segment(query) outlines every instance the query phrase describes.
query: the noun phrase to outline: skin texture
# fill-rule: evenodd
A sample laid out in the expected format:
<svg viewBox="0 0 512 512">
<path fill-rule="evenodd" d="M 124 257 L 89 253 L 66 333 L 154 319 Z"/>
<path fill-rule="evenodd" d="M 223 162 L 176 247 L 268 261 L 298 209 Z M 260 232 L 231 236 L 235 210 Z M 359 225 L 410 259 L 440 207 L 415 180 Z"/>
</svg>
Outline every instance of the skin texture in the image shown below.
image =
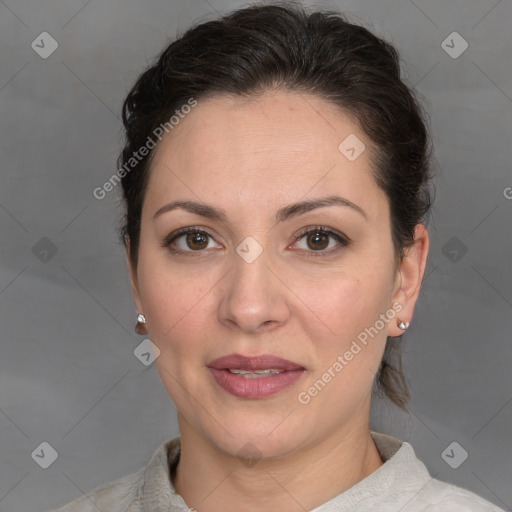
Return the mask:
<svg viewBox="0 0 512 512">
<path fill-rule="evenodd" d="M 267 92 L 250 100 L 221 95 L 201 102 L 157 146 L 143 207 L 138 268 L 127 257 L 136 309 L 145 314 L 150 338 L 161 351 L 155 363 L 163 383 L 177 409 L 182 443 L 182 453 L 174 484 L 189 506 L 201 512 L 225 511 L 227 504 L 237 504 L 237 511 L 309 510 L 329 500 L 378 469 L 383 463 L 368 431 L 372 385 L 384 351 L 386 336 L 401 335 L 397 319 L 411 322 L 425 268 L 429 244 L 428 232 L 418 223 L 415 243 L 397 267 L 391 237 L 389 205 L 386 195 L 376 185 L 371 173 L 370 140 L 345 113 L 316 96 L 282 91 Z M 234 353 L 246 355 L 272 354 L 302 365 L 307 371 L 293 386 L 261 400 L 233 397 L 217 385 L 206 366 L 211 360 Z M 350 347 L 353 340 L 396 303 L 402 308 L 307 405 L 297 401 L 299 392 L 308 390 Z M 363 208 L 367 218 L 350 207 L 331 206 L 316 209 L 278 224 L 274 213 L 287 204 L 336 194 Z M 152 219 L 159 207 L 178 199 L 204 202 L 226 211 L 227 222 L 214 221 L 178 208 Z M 355 160 L 350 162 L 337 148 L 349 134 L 355 134 L 368 148 Z M 327 226 L 352 240 L 345 248 L 334 237 L 316 239 L 301 234 L 301 229 Z M 195 226 L 211 235 L 202 241 L 183 235 L 166 248 L 160 245 L 169 234 L 186 226 Z M 250 235 L 264 251 L 250 264 L 235 250 Z M 250 442 L 258 460 L 250 465 L 237 454 Z M 189 251 L 185 254 L 172 253 L 170 249 Z"/>
</svg>

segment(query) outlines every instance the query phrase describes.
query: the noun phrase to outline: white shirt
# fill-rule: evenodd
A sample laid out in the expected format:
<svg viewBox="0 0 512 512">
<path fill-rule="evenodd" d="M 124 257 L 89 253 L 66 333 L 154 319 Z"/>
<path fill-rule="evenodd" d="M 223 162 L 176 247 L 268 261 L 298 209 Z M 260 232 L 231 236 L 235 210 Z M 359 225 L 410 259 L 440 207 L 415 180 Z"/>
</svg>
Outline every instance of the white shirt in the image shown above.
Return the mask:
<svg viewBox="0 0 512 512">
<path fill-rule="evenodd" d="M 424 464 L 417 458 L 411 445 L 388 435 L 370 431 L 384 464 L 371 474 L 337 496 L 316 508 L 312 512 L 495 512 L 505 511 L 467 489 L 432 478 Z M 176 494 L 171 477 L 171 467 L 176 467 L 180 454 L 180 436 L 164 441 L 155 451 L 146 465 L 136 472 L 96 488 L 53 512 L 105 512 L 189 512 L 194 509 L 189 508 L 181 496 Z M 236 504 L 227 505 L 225 510 L 237 510 Z"/>
</svg>

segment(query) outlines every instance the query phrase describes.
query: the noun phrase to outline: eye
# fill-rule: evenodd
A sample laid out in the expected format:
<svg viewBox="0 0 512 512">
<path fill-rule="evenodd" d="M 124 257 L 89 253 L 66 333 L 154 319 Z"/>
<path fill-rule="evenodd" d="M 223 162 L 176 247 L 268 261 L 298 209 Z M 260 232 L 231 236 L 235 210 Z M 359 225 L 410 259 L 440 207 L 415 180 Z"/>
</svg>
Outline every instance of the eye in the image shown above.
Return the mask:
<svg viewBox="0 0 512 512">
<path fill-rule="evenodd" d="M 306 227 L 297 237 L 295 244 L 305 238 L 306 247 L 298 247 L 309 257 L 329 256 L 348 246 L 352 242 L 349 238 L 325 226 Z M 213 240 L 213 236 L 198 227 L 192 226 L 190 227 L 182 228 L 170 234 L 162 241 L 161 246 L 166 248 L 171 252 L 177 254 L 196 255 L 201 255 L 205 250 L 214 247 L 210 245 L 209 238 Z M 329 238 L 334 239 L 338 244 L 330 247 Z M 174 244 L 178 248 L 172 248 Z"/>
<path fill-rule="evenodd" d="M 211 235 L 205 231 L 200 229 L 197 227 L 188 227 L 177 230 L 164 239 L 161 246 L 167 248 L 174 253 L 199 253 L 211 247 L 208 238 L 213 239 Z M 180 246 L 177 242 L 178 250 L 171 247 L 176 241 L 180 241 L 180 239 L 184 239 Z"/>
<path fill-rule="evenodd" d="M 299 234 L 297 241 L 304 239 L 305 247 L 299 247 L 301 250 L 305 250 L 308 257 L 327 256 L 339 251 L 343 248 L 348 246 L 351 241 L 346 237 L 325 226 L 317 226 L 312 229 L 307 227 L 308 230 Z M 329 238 L 333 239 L 338 242 L 337 247 L 334 243 L 334 248 L 330 247 Z M 329 248 L 328 251 L 324 249 Z"/>
</svg>

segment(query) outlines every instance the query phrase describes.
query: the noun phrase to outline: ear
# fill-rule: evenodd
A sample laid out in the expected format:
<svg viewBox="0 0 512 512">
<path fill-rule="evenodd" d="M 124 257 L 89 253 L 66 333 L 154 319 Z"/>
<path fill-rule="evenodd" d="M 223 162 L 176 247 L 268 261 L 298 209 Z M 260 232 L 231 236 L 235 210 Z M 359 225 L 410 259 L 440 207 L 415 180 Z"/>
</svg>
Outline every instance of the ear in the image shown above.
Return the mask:
<svg viewBox="0 0 512 512">
<path fill-rule="evenodd" d="M 402 309 L 400 311 L 396 308 L 397 313 L 396 317 L 396 321 L 390 322 L 388 330 L 388 335 L 393 337 L 402 335 L 404 331 L 398 328 L 398 321 L 404 321 L 410 323 L 412 319 L 416 302 L 418 298 L 425 270 L 429 248 L 429 236 L 424 224 L 417 224 L 415 228 L 414 244 L 406 249 L 404 257 L 399 265 L 395 280 L 395 286 L 393 298 L 393 304 L 399 303 Z"/>
<path fill-rule="evenodd" d="M 128 235 L 125 236 L 126 253 L 126 257 L 127 265 L 129 270 L 131 286 L 132 292 L 134 299 L 136 307 L 137 313 L 142 313 L 143 311 L 138 285 L 137 273 L 137 269 L 131 260 L 130 255 L 130 239 Z"/>
</svg>

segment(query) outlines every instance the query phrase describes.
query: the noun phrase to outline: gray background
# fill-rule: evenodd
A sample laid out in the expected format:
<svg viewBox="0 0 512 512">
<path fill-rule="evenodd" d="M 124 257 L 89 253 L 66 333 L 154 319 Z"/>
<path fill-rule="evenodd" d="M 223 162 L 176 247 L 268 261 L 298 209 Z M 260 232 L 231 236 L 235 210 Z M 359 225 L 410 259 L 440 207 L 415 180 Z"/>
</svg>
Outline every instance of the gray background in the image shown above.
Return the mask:
<svg viewBox="0 0 512 512">
<path fill-rule="evenodd" d="M 0 147 L 1 161 L 0 214 L 1 253 L 0 272 L 1 355 L 0 360 L 0 508 L 2 512 L 50 510 L 74 499 L 94 487 L 140 469 L 160 443 L 178 433 L 175 410 L 153 365 L 146 367 L 132 353 L 143 338 L 134 334 L 135 313 L 122 246 L 117 243 L 116 227 L 121 213 L 116 192 L 99 201 L 91 193 L 114 173 L 121 140 L 120 105 L 128 89 L 149 62 L 171 39 L 194 21 L 210 19 L 246 4 L 236 1 L 90 0 L 0 0 Z M 343 1 L 313 4 L 351 12 L 351 20 L 362 23 L 395 44 L 401 53 L 406 79 L 425 97 L 430 109 L 437 157 L 436 202 L 429 227 L 432 244 L 425 281 L 412 326 L 404 338 L 405 366 L 413 395 L 408 416 L 378 401 L 372 412 L 372 427 L 410 442 L 433 476 L 466 487 L 509 511 L 512 506 L 512 443 L 509 439 L 512 421 L 512 331 L 512 199 L 511 147 L 512 93 L 512 2 L 508 0 L 413 0 Z M 48 31 L 60 46 L 48 59 L 41 58 L 30 46 L 43 31 Z M 440 455 L 455 440 L 470 454 L 467 460 L 455 470 Z M 453 59 L 440 44 L 455 30 L 470 44 L 463 54 Z M 45 441 L 59 453 L 56 462 L 44 470 L 30 456 Z"/>
</svg>

